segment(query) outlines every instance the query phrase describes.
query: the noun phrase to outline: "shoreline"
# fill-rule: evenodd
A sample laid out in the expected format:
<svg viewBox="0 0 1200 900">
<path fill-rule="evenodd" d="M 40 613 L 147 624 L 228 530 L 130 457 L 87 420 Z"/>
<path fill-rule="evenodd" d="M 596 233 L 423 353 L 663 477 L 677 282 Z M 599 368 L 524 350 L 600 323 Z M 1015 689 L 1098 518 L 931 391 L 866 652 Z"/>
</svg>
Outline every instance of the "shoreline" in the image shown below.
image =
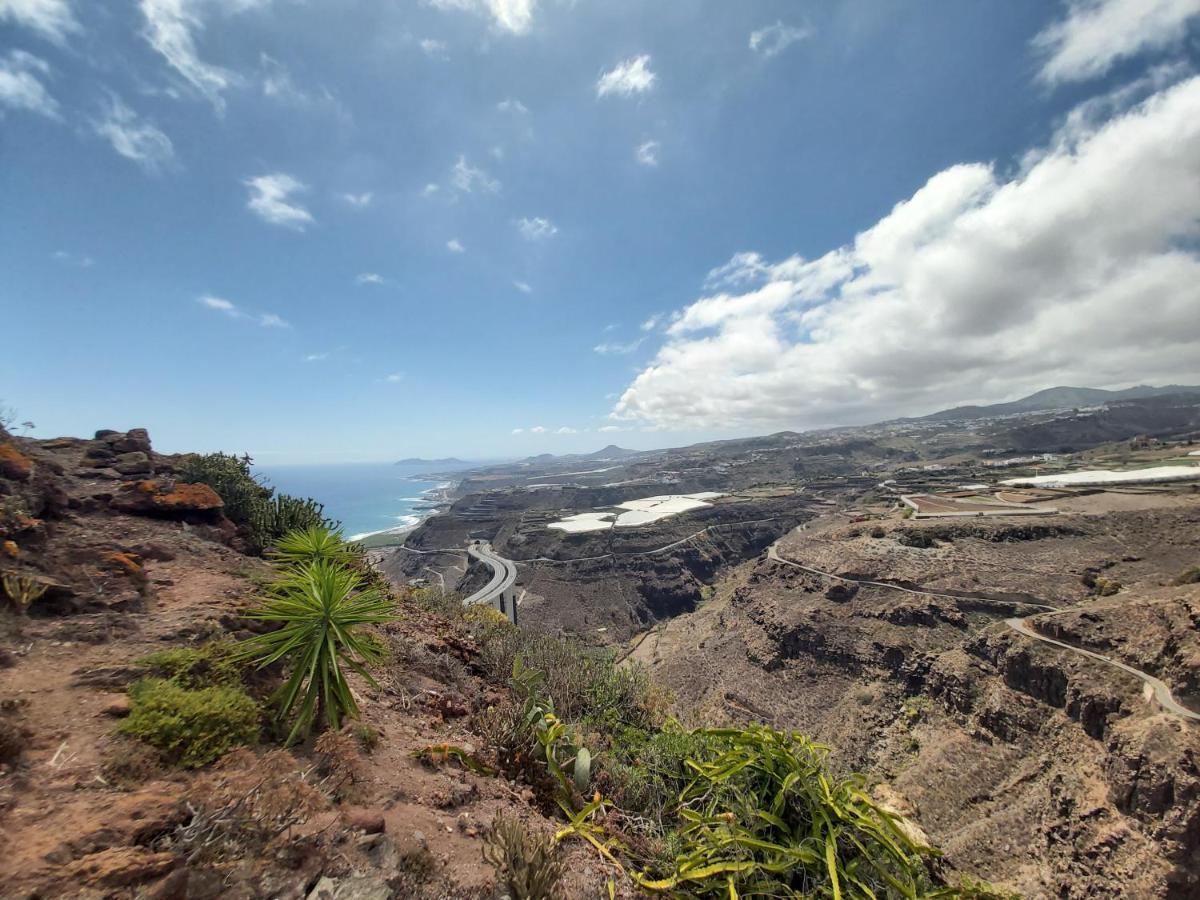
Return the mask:
<svg viewBox="0 0 1200 900">
<path fill-rule="evenodd" d="M 452 502 L 451 495 L 461 482 L 455 481 L 446 481 L 432 488 L 427 489 L 419 493 L 428 507 L 411 513 L 418 520 L 413 523 L 352 536 L 346 540 L 350 543 L 358 544 L 367 549 L 384 549 L 403 546 L 408 536 L 431 518 L 444 512 Z"/>
</svg>

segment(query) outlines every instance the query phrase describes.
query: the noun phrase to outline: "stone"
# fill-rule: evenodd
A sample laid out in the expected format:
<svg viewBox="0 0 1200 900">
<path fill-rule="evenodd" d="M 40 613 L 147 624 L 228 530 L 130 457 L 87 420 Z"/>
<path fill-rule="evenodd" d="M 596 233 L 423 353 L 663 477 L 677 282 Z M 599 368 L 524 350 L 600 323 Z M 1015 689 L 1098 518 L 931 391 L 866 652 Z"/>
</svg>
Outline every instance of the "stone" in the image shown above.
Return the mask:
<svg viewBox="0 0 1200 900">
<path fill-rule="evenodd" d="M 118 453 L 135 452 L 149 453 L 151 449 L 151 444 L 147 429 L 136 428 L 124 433 L 118 433 L 105 437 L 106 442 Z"/>
<path fill-rule="evenodd" d="M 341 878 L 333 878 L 326 876 L 320 879 L 308 895 L 307 900 L 391 900 L 394 892 L 382 878 L 371 876 L 353 876 Z"/>
<path fill-rule="evenodd" d="M 0 476 L 19 481 L 28 481 L 33 471 L 33 463 L 29 458 L 18 450 L 13 442 L 7 441 L 0 444 Z"/>
<path fill-rule="evenodd" d="M 111 448 L 106 445 L 95 445 L 88 448 L 84 455 L 87 460 L 109 461 L 116 458 L 116 454 Z"/>
<path fill-rule="evenodd" d="M 193 521 L 218 522 L 222 517 L 223 501 L 211 487 L 203 484 L 178 484 L 162 479 L 147 479 L 123 483 L 110 502 L 110 506 L 122 512 Z"/>
<path fill-rule="evenodd" d="M 362 831 L 366 834 L 380 834 L 386 830 L 386 823 L 382 812 L 376 809 L 350 808 L 343 811 L 342 818 L 348 827 Z"/>
<path fill-rule="evenodd" d="M 152 470 L 152 465 L 149 457 L 145 452 L 135 451 L 122 453 L 116 457 L 112 467 L 121 474 L 129 475 L 150 474 Z"/>
<path fill-rule="evenodd" d="M 100 429 L 95 432 L 94 437 L 95 440 L 104 440 L 112 436 L 120 434 L 121 433 L 110 429 Z"/>
<path fill-rule="evenodd" d="M 129 698 L 125 695 L 117 695 L 107 703 L 101 710 L 101 714 L 107 716 L 115 718 L 121 718 L 129 715 L 130 711 L 130 703 Z"/>
</svg>

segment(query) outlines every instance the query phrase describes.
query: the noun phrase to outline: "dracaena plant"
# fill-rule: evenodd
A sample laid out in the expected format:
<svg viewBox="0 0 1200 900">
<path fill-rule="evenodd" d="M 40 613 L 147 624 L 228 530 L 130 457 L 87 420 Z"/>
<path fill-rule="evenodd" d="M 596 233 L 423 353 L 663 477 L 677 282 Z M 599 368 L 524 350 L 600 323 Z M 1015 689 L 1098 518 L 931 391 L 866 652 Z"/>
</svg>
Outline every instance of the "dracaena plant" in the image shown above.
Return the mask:
<svg viewBox="0 0 1200 900">
<path fill-rule="evenodd" d="M 307 735 L 315 722 L 337 730 L 344 718 L 357 718 L 359 710 L 346 677 L 348 670 L 356 672 L 377 687 L 367 668 L 383 661 L 384 650 L 362 626 L 393 620 L 393 602 L 373 587 L 365 587 L 360 574 L 337 563 L 319 559 L 286 571 L 273 586 L 262 606 L 248 613 L 246 618 L 279 624 L 278 629 L 246 639 L 240 653 L 261 667 L 281 660 L 288 669 L 288 677 L 278 694 L 280 720 L 296 717 L 286 741 L 290 744 L 299 734 Z"/>
<path fill-rule="evenodd" d="M 328 562 L 345 564 L 357 558 L 355 551 L 345 542 L 340 533 L 324 526 L 317 525 L 290 531 L 278 540 L 270 555 L 277 564 L 288 566 L 299 566 L 321 560 Z"/>
</svg>

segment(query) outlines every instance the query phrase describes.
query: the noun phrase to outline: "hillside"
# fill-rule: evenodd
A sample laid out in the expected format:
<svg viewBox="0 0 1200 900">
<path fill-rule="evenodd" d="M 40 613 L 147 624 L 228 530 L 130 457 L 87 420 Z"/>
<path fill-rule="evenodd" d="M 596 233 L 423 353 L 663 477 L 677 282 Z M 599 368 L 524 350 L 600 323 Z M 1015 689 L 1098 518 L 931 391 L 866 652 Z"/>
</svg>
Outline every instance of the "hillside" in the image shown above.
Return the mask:
<svg viewBox="0 0 1200 900">
<path fill-rule="evenodd" d="M 1076 387 L 1055 387 L 1042 390 L 1014 401 L 982 406 L 962 406 L 944 410 L 920 417 L 915 421 L 965 420 L 1007 416 L 1021 413 L 1089 407 L 1126 400 L 1134 400 L 1174 394 L 1200 394 L 1200 386 L 1165 385 L 1159 386 L 1142 385 L 1122 390 L 1110 390 Z"/>
</svg>

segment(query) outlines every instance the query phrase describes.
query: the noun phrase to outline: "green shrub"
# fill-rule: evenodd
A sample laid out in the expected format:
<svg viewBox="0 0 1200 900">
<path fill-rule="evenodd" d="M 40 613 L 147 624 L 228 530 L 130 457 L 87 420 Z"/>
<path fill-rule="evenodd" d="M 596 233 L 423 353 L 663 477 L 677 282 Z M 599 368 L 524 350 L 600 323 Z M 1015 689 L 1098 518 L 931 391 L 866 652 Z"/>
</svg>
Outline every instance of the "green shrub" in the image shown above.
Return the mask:
<svg viewBox="0 0 1200 900">
<path fill-rule="evenodd" d="M 484 859 L 495 868 L 497 885 L 503 893 L 515 900 L 551 900 L 560 896 L 559 884 L 565 871 L 565 862 L 560 858 L 555 840 L 543 833 L 527 831 L 519 820 L 497 815 L 484 841 L 482 850 Z"/>
<path fill-rule="evenodd" d="M 129 716 L 118 727 L 119 732 L 139 738 L 162 752 L 167 760 L 189 768 L 200 767 L 216 760 L 233 748 L 254 742 L 258 736 L 260 715 L 258 704 L 240 688 L 232 686 L 215 686 L 194 690 L 183 687 L 173 680 L 150 677 L 136 682 L 129 690 L 131 708 Z"/>
<path fill-rule="evenodd" d="M 337 730 L 343 717 L 358 718 L 358 708 L 346 679 L 346 667 L 360 674 L 372 685 L 378 686 L 365 667 L 381 663 L 386 653 L 382 644 L 361 629 L 363 625 L 387 622 L 394 618 L 392 600 L 372 587 L 364 588 L 362 575 L 336 563 L 318 560 L 284 573 L 260 608 L 246 613 L 245 618 L 278 624 L 278 629 L 245 639 L 238 654 L 262 667 L 281 660 L 290 668 L 290 676 L 278 693 L 280 721 L 295 714 L 296 721 L 288 735 L 288 744 L 316 722 Z"/>
<path fill-rule="evenodd" d="M 283 494 L 276 495 L 272 488 L 259 482 L 251 472 L 252 458 L 246 455 L 240 457 L 221 453 L 188 455 L 179 470 L 179 480 L 185 483 L 202 483 L 211 487 L 223 499 L 225 515 L 241 528 L 251 552 L 260 553 L 276 539 L 294 530 L 318 526 L 336 530 L 337 524 L 324 518 L 322 505 L 310 499 L 302 499 Z"/>
<path fill-rule="evenodd" d="M 229 641 L 212 641 L 196 647 L 175 647 L 157 651 L 136 661 L 147 668 L 151 676 L 171 680 L 183 687 L 190 689 L 197 689 L 217 685 L 241 687 L 243 683 L 243 663 L 239 660 L 237 645 Z"/>
</svg>

